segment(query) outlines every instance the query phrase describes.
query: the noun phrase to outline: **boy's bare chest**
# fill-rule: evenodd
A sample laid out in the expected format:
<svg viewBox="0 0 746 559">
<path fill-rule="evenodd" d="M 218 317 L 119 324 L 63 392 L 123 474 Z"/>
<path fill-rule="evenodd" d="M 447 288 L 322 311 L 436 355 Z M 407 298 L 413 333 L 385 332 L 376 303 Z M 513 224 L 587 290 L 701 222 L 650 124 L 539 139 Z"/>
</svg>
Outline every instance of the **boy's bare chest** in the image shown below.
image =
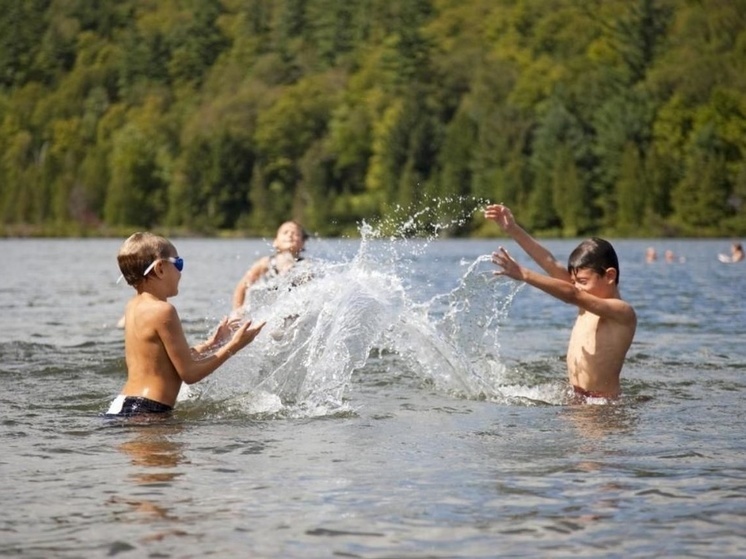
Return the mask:
<svg viewBox="0 0 746 559">
<path fill-rule="evenodd" d="M 568 350 L 569 353 L 590 355 L 598 352 L 615 351 L 627 336 L 625 329 L 618 323 L 600 317 L 588 312 L 579 315 L 573 328 Z"/>
<path fill-rule="evenodd" d="M 600 317 L 587 312 L 579 314 L 572 330 L 570 344 L 570 349 L 582 347 L 588 349 L 595 347 L 599 331 L 602 327 Z"/>
</svg>

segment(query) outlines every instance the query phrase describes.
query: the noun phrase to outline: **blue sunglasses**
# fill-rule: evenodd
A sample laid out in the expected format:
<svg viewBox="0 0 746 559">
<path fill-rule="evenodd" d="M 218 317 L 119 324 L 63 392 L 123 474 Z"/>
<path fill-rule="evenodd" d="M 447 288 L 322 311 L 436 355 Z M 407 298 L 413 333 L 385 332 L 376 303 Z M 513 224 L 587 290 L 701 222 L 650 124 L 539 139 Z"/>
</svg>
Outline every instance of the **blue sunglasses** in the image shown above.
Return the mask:
<svg viewBox="0 0 746 559">
<path fill-rule="evenodd" d="M 164 258 L 157 259 L 150 264 L 143 273 L 143 276 L 147 276 L 153 269 L 156 264 L 159 260 L 166 260 L 174 264 L 174 265 L 179 272 L 183 271 L 184 263 L 183 258 L 179 257 L 170 257 Z"/>
</svg>

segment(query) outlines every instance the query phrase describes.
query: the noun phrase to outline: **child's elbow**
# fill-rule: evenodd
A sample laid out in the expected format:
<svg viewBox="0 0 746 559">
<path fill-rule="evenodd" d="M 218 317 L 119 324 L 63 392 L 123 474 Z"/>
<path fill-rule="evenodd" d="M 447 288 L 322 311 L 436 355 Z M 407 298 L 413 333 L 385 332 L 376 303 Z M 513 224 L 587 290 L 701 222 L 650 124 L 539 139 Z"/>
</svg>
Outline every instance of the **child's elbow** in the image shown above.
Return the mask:
<svg viewBox="0 0 746 559">
<path fill-rule="evenodd" d="M 184 384 L 191 385 L 196 383 L 203 379 L 205 375 L 200 375 L 198 372 L 189 370 L 179 371 L 179 376 Z"/>
</svg>

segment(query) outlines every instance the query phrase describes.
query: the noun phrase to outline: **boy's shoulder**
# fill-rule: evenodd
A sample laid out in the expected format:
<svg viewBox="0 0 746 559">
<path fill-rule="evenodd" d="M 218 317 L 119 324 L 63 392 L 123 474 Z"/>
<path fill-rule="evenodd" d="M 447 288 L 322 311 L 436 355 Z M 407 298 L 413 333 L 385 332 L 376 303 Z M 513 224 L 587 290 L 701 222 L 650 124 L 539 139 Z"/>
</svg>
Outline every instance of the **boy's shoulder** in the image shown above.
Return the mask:
<svg viewBox="0 0 746 559">
<path fill-rule="evenodd" d="M 616 312 L 615 313 L 615 318 L 620 322 L 633 328 L 636 328 L 637 318 L 636 311 L 631 303 L 619 297 L 613 298 Z"/>
</svg>

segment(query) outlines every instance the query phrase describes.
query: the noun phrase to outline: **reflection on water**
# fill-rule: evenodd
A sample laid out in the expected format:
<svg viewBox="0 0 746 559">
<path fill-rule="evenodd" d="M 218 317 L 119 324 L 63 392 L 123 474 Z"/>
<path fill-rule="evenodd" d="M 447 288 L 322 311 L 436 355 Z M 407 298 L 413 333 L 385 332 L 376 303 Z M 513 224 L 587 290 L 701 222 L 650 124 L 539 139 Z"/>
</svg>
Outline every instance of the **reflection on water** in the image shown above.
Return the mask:
<svg viewBox="0 0 746 559">
<path fill-rule="evenodd" d="M 620 401 L 598 405 L 590 404 L 582 404 L 560 407 L 560 418 L 571 424 L 581 441 L 587 441 L 591 443 L 595 441 L 602 440 L 612 435 L 633 435 L 637 419 L 635 411 L 631 404 Z"/>
<path fill-rule="evenodd" d="M 578 482 L 587 487 L 566 511 L 567 516 L 566 521 L 573 524 L 578 528 L 598 528 L 600 522 L 607 522 L 620 514 L 621 507 L 630 494 L 629 487 L 618 475 L 618 447 L 612 442 L 620 438 L 635 437 L 638 419 L 636 410 L 628 402 L 620 401 L 598 405 L 584 404 L 560 407 L 559 416 L 561 421 L 570 425 L 576 434 L 579 443 L 569 460 L 569 466 Z"/>
<path fill-rule="evenodd" d="M 125 478 L 131 483 L 122 487 L 122 494 L 111 497 L 108 502 L 115 505 L 127 505 L 128 511 L 115 513 L 119 520 L 135 523 L 149 523 L 157 520 L 159 529 L 140 538 L 140 542 L 160 541 L 169 536 L 186 536 L 186 531 L 168 524 L 181 524 L 181 519 L 172 513 L 172 501 L 166 493 L 166 489 L 174 489 L 185 472 L 181 466 L 190 464 L 185 455 L 186 444 L 175 439 L 183 430 L 183 425 L 167 422 L 159 418 L 155 420 L 144 421 L 138 425 L 136 421 L 128 427 L 129 438 L 117 446 L 117 449 L 128 457 L 132 468 L 127 471 Z M 168 523 L 164 527 L 161 522 Z"/>
<path fill-rule="evenodd" d="M 164 483 L 172 482 L 183 475 L 182 471 L 174 469 L 185 462 L 184 451 L 185 444 L 172 439 L 184 429 L 180 424 L 159 425 L 151 423 L 146 425 L 138 426 L 133 434 L 132 438 L 119 445 L 118 449 L 130 457 L 132 466 L 137 467 L 137 471 L 130 473 L 129 477 L 139 484 Z"/>
</svg>

